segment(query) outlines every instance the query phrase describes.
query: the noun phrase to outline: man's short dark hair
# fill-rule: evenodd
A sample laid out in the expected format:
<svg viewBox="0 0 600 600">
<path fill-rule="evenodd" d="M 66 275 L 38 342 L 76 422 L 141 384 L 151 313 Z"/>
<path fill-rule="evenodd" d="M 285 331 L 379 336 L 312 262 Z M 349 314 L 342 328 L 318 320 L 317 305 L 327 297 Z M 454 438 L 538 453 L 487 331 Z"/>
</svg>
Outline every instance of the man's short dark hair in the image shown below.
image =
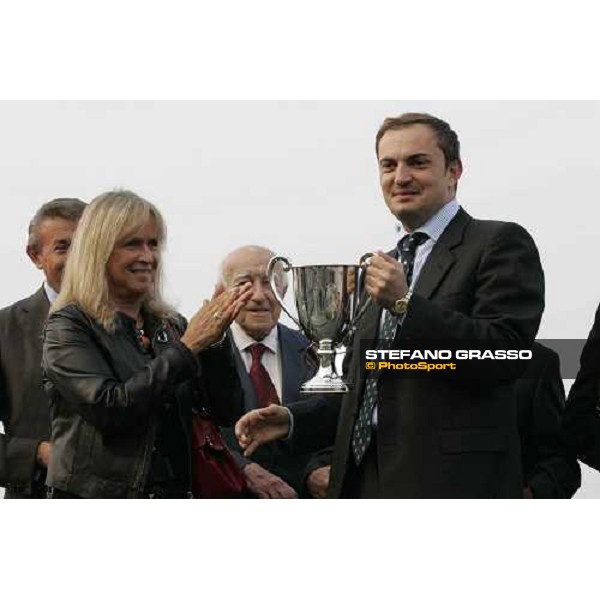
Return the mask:
<svg viewBox="0 0 600 600">
<path fill-rule="evenodd" d="M 73 222 L 77 222 L 80 218 L 87 204 L 79 199 L 73 198 L 57 198 L 45 203 L 39 208 L 30 222 L 28 230 L 28 247 L 39 251 L 38 228 L 44 220 L 54 218 L 61 218 Z"/>
<path fill-rule="evenodd" d="M 454 162 L 461 163 L 460 154 L 460 145 L 457 134 L 452 130 L 449 124 L 441 119 L 425 113 L 404 113 L 398 117 L 386 118 L 378 130 L 376 137 L 376 154 L 379 155 L 379 144 L 381 139 L 386 132 L 392 130 L 396 130 L 418 124 L 422 124 L 431 128 L 436 135 L 439 147 L 444 155 L 446 168 Z"/>
</svg>

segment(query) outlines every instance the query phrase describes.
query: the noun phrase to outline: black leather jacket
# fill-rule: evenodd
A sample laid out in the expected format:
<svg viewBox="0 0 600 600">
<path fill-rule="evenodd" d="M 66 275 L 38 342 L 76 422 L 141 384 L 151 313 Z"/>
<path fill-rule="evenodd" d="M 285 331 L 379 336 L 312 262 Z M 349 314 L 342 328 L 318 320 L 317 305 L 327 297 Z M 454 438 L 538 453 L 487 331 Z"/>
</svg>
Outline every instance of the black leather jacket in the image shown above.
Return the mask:
<svg viewBox="0 0 600 600">
<path fill-rule="evenodd" d="M 233 408 L 241 392 L 232 356 L 225 345 L 202 352 L 198 357 L 177 340 L 185 325 L 183 318 L 176 323 L 153 322 L 149 330 L 154 357 L 144 352 L 137 337 L 133 320 L 118 314 L 115 332 L 109 332 L 75 305 L 70 305 L 51 315 L 46 326 L 43 354 L 43 365 L 51 408 L 53 453 L 46 484 L 65 492 L 89 498 L 119 498 L 144 496 L 156 433 L 158 412 L 168 405 L 178 411 L 183 452 L 179 476 L 187 490 L 191 489 L 190 432 L 192 406 L 208 408 L 215 423 L 230 425 L 233 419 Z"/>
</svg>

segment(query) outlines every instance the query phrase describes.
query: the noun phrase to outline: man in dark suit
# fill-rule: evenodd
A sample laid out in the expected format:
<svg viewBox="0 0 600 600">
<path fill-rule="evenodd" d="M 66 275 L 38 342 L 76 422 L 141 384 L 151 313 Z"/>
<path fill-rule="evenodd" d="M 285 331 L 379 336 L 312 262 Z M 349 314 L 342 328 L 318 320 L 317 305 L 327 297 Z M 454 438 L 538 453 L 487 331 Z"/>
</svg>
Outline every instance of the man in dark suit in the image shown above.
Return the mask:
<svg viewBox="0 0 600 600">
<path fill-rule="evenodd" d="M 267 267 L 273 252 L 260 246 L 244 246 L 231 252 L 221 264 L 222 282 L 226 287 L 241 285 L 249 281 L 252 285 L 252 295 L 229 330 L 228 337 L 234 348 L 234 354 L 243 390 L 243 403 L 238 408 L 239 416 L 251 410 L 274 403 L 278 405 L 292 405 L 301 399 L 300 386 L 315 373 L 315 362 L 309 350 L 309 342 L 302 334 L 278 323 L 282 309 L 273 294 L 266 275 Z M 292 454 L 286 445 L 275 441 L 260 448 L 251 460 L 243 456 L 232 429 L 224 429 L 224 437 L 243 470 L 250 492 L 260 498 L 293 498 L 303 493 L 306 462 L 309 456 Z M 287 287 L 284 273 L 277 271 L 278 292 L 282 298 Z"/>
<path fill-rule="evenodd" d="M 565 434 L 569 451 L 583 462 L 592 468 L 600 471 L 600 305 L 595 314 L 594 323 L 582 352 L 580 360 L 580 368 L 575 381 L 569 393 L 564 420 Z"/>
<path fill-rule="evenodd" d="M 549 498 L 571 498 L 581 485 L 581 473 L 577 460 L 566 451 L 562 424 L 565 403 L 565 394 L 560 369 L 559 357 L 554 351 L 536 342 L 533 347 L 533 357 L 523 374 L 516 380 L 514 389 L 517 407 L 517 417 L 519 437 L 521 446 L 521 461 L 523 472 L 523 497 L 540 499 Z M 315 453 L 306 467 L 312 474 L 313 485 L 309 488 L 313 497 L 325 498 L 329 482 L 332 447 Z"/>
<path fill-rule="evenodd" d="M 522 497 L 522 480 L 513 381 L 523 367 L 518 361 L 488 361 L 483 370 L 470 366 L 471 380 L 452 377 L 410 377 L 387 371 L 372 376 L 365 370 L 360 341 L 370 341 L 371 348 L 385 339 L 395 348 L 444 343 L 460 348 L 499 346 L 511 348 L 531 348 L 544 306 L 544 282 L 538 252 L 528 232 L 514 223 L 475 220 L 460 208 L 455 198 L 458 181 L 462 173 L 458 139 L 447 123 L 428 114 L 410 113 L 384 122 L 377 135 L 376 146 L 382 191 L 389 209 L 402 224 L 397 250 L 389 254 L 378 251 L 372 258 L 365 277 L 365 290 L 372 300 L 357 328 L 349 353 L 346 372 L 353 390 L 340 402 L 333 399 L 298 403 L 286 411 L 274 406 L 248 414 L 235 427 L 247 454 L 265 440 L 286 435 L 293 424 L 292 445 L 303 450 L 332 442 L 336 430 L 329 495 L 333 497 Z"/>
<path fill-rule="evenodd" d="M 0 416 L 4 429 L 0 446 L 1 479 L 0 484 L 6 487 L 5 498 L 44 498 L 46 470 L 51 457 L 49 405 L 42 386 L 41 358 L 42 354 L 42 335 L 50 304 L 58 294 L 68 250 L 78 221 L 86 205 L 81 200 L 60 198 L 46 203 L 37 211 L 30 224 L 27 254 L 36 267 L 44 272 L 45 281 L 41 288 L 31 296 L 1 310 L 0 315 Z"/>
</svg>

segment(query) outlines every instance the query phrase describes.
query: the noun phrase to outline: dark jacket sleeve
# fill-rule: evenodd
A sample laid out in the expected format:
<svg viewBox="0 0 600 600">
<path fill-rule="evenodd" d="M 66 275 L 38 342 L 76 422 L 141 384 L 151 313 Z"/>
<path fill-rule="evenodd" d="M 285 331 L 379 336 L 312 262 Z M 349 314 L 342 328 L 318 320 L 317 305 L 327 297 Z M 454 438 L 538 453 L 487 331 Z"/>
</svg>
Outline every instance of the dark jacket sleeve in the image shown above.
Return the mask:
<svg viewBox="0 0 600 600">
<path fill-rule="evenodd" d="M 13 486 L 17 486 L 23 493 L 30 494 L 35 479 L 40 476 L 44 470 L 38 467 L 36 455 L 38 446 L 44 440 L 40 440 L 9 435 L 5 434 L 0 434 L 0 486 L 5 486 L 9 484 Z"/>
<path fill-rule="evenodd" d="M 4 372 L 5 364 L 2 352 L 7 350 L 4 341 L 10 339 L 7 333 L 7 328 L 10 328 L 11 322 L 6 320 L 7 315 L 7 309 L 0 312 L 0 338 L 3 342 L 0 346 L 0 420 L 4 427 L 4 433 L 0 433 L 0 486 L 10 485 L 25 494 L 31 494 L 33 490 L 33 484 L 37 481 L 44 482 L 46 470 L 38 465 L 36 457 L 38 445 L 43 441 L 47 441 L 47 438 L 27 437 L 17 434 L 10 424 L 11 401 Z M 26 377 L 30 374 L 28 370 L 23 370 L 23 384 L 27 385 Z"/>
<path fill-rule="evenodd" d="M 530 487 L 535 498 L 571 498 L 581 485 L 581 475 L 579 466 L 575 457 L 568 455 L 565 447 L 562 424 L 562 420 L 565 403 L 565 394 L 560 372 L 559 357 L 553 352 L 548 351 L 543 357 L 543 363 L 533 381 L 519 380 L 516 385 L 517 401 L 518 405 L 529 404 L 530 408 L 526 427 L 519 427 L 524 457 L 524 468 L 525 484 Z M 529 398 L 522 396 L 523 391 L 533 395 Z M 532 386 L 523 385 L 531 382 Z"/>
<path fill-rule="evenodd" d="M 594 323 L 582 352 L 579 371 L 568 397 L 564 420 L 564 427 L 568 450 L 592 468 L 600 470 L 600 414 L 599 410 L 600 374 L 600 305 L 596 311 Z"/>
<path fill-rule="evenodd" d="M 293 417 L 293 434 L 289 443 L 293 452 L 302 453 L 308 453 L 318 451 L 334 444 L 338 418 L 340 413 L 342 399 L 340 394 L 332 394 L 331 397 L 315 396 L 305 400 L 296 402 L 288 407 Z"/>
<path fill-rule="evenodd" d="M 7 481 L 6 468 L 6 457 L 5 438 L 4 434 L 0 434 L 0 486 L 5 486 Z"/>
<path fill-rule="evenodd" d="M 251 460 L 243 455 L 243 451 L 239 445 L 233 427 L 221 427 L 220 431 L 223 438 L 234 459 L 240 468 L 246 467 L 244 466 L 255 461 L 255 455 Z M 237 414 L 236 419 L 241 415 Z M 260 453 L 260 448 L 256 451 Z"/>
<path fill-rule="evenodd" d="M 310 459 L 307 463 L 306 467 L 305 476 L 307 476 L 313 471 L 319 468 L 330 465 L 332 456 L 333 448 L 334 447 L 330 446 L 312 454 Z"/>
<path fill-rule="evenodd" d="M 333 446 L 330 446 L 321 450 L 311 454 L 306 464 L 303 476 L 302 497 L 307 498 L 312 498 L 307 486 L 307 479 L 311 473 L 317 469 L 331 465 L 333 450 Z"/>
<path fill-rule="evenodd" d="M 199 353 L 198 357 L 201 364 L 201 385 L 204 397 L 203 402 L 208 408 L 214 422 L 223 427 L 234 426 L 238 413 L 237 409 L 243 402 L 241 385 L 235 364 L 233 353 L 230 343 L 224 342 Z"/>
<path fill-rule="evenodd" d="M 97 429 L 106 433 L 118 432 L 128 427 L 167 399 L 169 389 L 197 373 L 198 367 L 195 356 L 182 344 L 177 341 L 125 382 L 118 380 L 90 325 L 79 311 L 63 310 L 50 315 L 46 328 L 43 352 L 43 367 L 47 381 L 47 388 L 52 399 L 55 392 L 87 421 L 94 425 Z"/>
</svg>

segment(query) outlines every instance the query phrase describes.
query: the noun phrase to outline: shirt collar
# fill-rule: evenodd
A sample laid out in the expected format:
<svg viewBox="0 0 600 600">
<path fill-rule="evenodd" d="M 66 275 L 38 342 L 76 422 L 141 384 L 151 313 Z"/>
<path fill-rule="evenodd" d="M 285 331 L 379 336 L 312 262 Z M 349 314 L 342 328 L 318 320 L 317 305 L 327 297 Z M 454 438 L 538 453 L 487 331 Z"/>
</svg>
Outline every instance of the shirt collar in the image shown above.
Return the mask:
<svg viewBox="0 0 600 600">
<path fill-rule="evenodd" d="M 414 231 L 426 233 L 431 240 L 435 243 L 439 238 L 448 225 L 456 215 L 460 207 L 456 198 L 445 204 L 424 224 Z M 401 224 L 399 230 L 399 240 L 404 238 L 408 233 Z"/>
<path fill-rule="evenodd" d="M 239 350 L 242 351 L 248 350 L 249 347 L 257 343 L 261 343 L 269 349 L 273 354 L 278 355 L 278 326 L 274 327 L 265 338 L 259 341 L 250 336 L 246 331 L 235 322 L 233 322 L 231 326 L 231 332 L 235 343 Z"/>
<path fill-rule="evenodd" d="M 58 297 L 59 293 L 54 290 L 48 283 L 46 280 L 43 285 L 46 296 L 47 297 L 50 304 L 53 304 Z"/>
</svg>

